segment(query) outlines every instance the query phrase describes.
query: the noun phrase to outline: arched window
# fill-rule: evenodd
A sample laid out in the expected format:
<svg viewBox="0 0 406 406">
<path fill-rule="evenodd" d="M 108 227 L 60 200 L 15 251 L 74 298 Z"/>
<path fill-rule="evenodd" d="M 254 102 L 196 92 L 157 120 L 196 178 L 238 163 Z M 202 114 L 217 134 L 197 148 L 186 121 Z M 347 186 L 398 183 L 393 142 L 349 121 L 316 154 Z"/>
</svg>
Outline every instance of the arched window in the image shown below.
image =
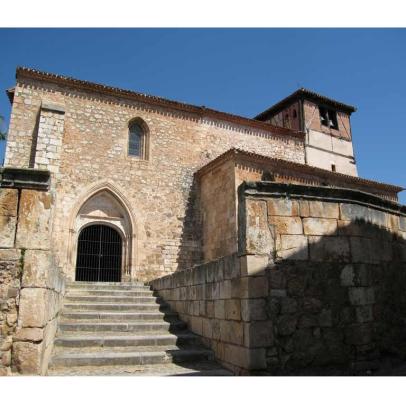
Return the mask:
<svg viewBox="0 0 406 406">
<path fill-rule="evenodd" d="M 136 122 L 132 122 L 129 127 L 129 144 L 128 153 L 130 156 L 134 156 L 144 158 L 145 146 L 145 133 L 143 129 L 140 124 Z"/>
</svg>

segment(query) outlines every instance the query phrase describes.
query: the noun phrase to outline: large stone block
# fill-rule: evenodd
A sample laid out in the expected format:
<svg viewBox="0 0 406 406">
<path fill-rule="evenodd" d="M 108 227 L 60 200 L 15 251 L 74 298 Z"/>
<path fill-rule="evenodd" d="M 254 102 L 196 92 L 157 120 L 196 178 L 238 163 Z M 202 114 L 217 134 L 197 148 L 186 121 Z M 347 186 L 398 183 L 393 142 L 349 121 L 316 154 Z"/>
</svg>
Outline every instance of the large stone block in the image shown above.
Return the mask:
<svg viewBox="0 0 406 406">
<path fill-rule="evenodd" d="M 17 247 L 29 249 L 50 249 L 51 247 L 50 235 L 51 221 L 52 200 L 51 195 L 47 192 L 43 192 L 32 190 L 23 190 L 21 194 L 19 214 L 19 221 L 16 241 Z"/>
<path fill-rule="evenodd" d="M 243 345 L 244 337 L 244 323 L 236 321 L 221 320 L 220 323 L 220 327 L 221 341 L 222 341 L 234 344 Z"/>
<path fill-rule="evenodd" d="M 248 254 L 270 254 L 273 248 L 273 240 L 267 219 L 267 210 L 265 201 L 247 200 L 247 208 L 246 213 L 247 217 L 246 232 L 246 244 L 245 249 Z"/>
<path fill-rule="evenodd" d="M 14 189 L 0 188 L 0 216 L 13 217 L 17 216 L 18 196 L 18 189 Z"/>
<path fill-rule="evenodd" d="M 281 235 L 277 245 L 277 256 L 283 259 L 292 260 L 308 260 L 308 240 L 306 236 L 300 235 Z"/>
<path fill-rule="evenodd" d="M 225 301 L 225 318 L 228 320 L 237 320 L 237 321 L 241 320 L 241 301 L 238 299 L 230 299 Z"/>
<path fill-rule="evenodd" d="M 253 321 L 249 323 L 245 323 L 244 328 L 244 346 L 251 348 L 266 347 L 273 345 L 274 339 L 273 330 L 273 326 L 272 321 Z"/>
<path fill-rule="evenodd" d="M 348 263 L 341 271 L 340 276 L 341 286 L 354 286 L 355 282 L 354 283 L 355 275 L 353 265 L 349 264 Z"/>
<path fill-rule="evenodd" d="M 225 319 L 225 301 L 223 300 L 215 300 L 214 303 L 214 317 L 217 319 Z"/>
<path fill-rule="evenodd" d="M 19 324 L 22 327 L 44 327 L 47 321 L 48 310 L 48 306 L 52 306 L 52 304 L 48 302 L 48 294 L 47 289 L 37 288 L 26 288 L 21 290 L 20 301 Z"/>
<path fill-rule="evenodd" d="M 311 218 L 304 218 L 303 221 L 304 234 L 320 236 L 325 235 L 337 235 L 337 220 L 333 219 Z"/>
<path fill-rule="evenodd" d="M 329 218 L 338 219 L 339 217 L 339 208 L 338 203 L 334 203 L 321 201 L 309 201 L 309 206 L 310 216 L 312 217 Z"/>
<path fill-rule="evenodd" d="M 367 305 L 374 304 L 375 302 L 375 293 L 374 288 L 370 287 L 350 287 L 348 293 L 349 291 L 349 299 L 351 304 L 356 305 Z"/>
<path fill-rule="evenodd" d="M 14 246 L 16 227 L 16 217 L 6 216 L 0 216 L 0 248 L 11 248 Z"/>
<path fill-rule="evenodd" d="M 267 319 L 266 308 L 266 299 L 242 299 L 241 302 L 241 316 L 243 321 L 248 321 L 265 320 Z"/>
<path fill-rule="evenodd" d="M 265 270 L 269 262 L 269 256 L 267 255 L 259 256 L 261 255 L 245 255 L 240 257 L 241 276 L 245 276 L 250 275 L 254 276 L 257 275 L 265 275 Z"/>
<path fill-rule="evenodd" d="M 299 216 L 299 211 L 298 202 L 293 200 L 287 199 L 278 198 L 274 199 L 270 199 L 267 201 L 268 213 L 269 216 Z"/>
<path fill-rule="evenodd" d="M 348 262 L 350 258 L 350 245 L 347 237 L 339 236 L 309 236 L 310 259 L 314 261 L 322 262 L 326 261 L 327 262 Z"/>
<path fill-rule="evenodd" d="M 254 277 L 245 277 L 240 279 L 239 287 L 238 298 L 250 298 L 267 297 L 268 293 L 268 282 L 267 278 L 263 276 L 258 276 Z"/>
<path fill-rule="evenodd" d="M 41 372 L 41 365 L 42 343 L 38 344 L 29 342 L 15 342 L 13 345 L 13 366 L 20 374 L 27 375 L 39 375 Z"/>
<path fill-rule="evenodd" d="M 303 230 L 301 218 L 299 217 L 275 216 L 270 216 L 268 219 L 270 225 L 274 227 L 274 232 L 278 234 L 303 234 Z"/>
<path fill-rule="evenodd" d="M 406 216 L 400 216 L 399 219 L 399 229 L 403 231 L 406 231 Z"/>
<path fill-rule="evenodd" d="M 44 329 L 42 328 L 18 328 L 14 337 L 14 342 L 23 341 L 36 342 L 40 342 L 43 340 L 44 336 Z"/>
<path fill-rule="evenodd" d="M 52 256 L 49 251 L 39 250 L 25 250 L 24 263 L 22 282 L 22 287 L 41 287 L 54 289 L 60 292 L 63 290 L 63 285 L 64 285 L 62 276 L 54 265 L 52 260 Z"/>
<path fill-rule="evenodd" d="M 247 370 L 260 370 L 266 368 L 266 349 L 264 348 L 251 349 L 244 347 L 228 344 L 224 345 L 224 356 L 226 360 L 230 363 Z"/>
</svg>

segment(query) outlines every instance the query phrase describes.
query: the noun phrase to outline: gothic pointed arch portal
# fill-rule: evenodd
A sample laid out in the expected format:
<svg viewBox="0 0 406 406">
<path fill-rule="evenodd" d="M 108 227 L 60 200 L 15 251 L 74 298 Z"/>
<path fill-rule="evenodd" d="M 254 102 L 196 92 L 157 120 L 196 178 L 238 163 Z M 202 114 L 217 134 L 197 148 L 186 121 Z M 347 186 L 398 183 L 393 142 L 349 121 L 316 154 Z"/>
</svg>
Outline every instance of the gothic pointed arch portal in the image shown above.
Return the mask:
<svg viewBox="0 0 406 406">
<path fill-rule="evenodd" d="M 135 221 L 129 205 L 124 196 L 113 186 L 109 184 L 102 184 L 91 187 L 86 194 L 79 199 L 73 210 L 71 217 L 69 258 L 71 279 L 106 282 L 117 281 L 129 281 L 134 279 L 134 269 L 136 250 L 136 244 Z M 114 255 L 111 263 L 106 260 L 110 250 Z M 103 268 L 110 267 L 108 272 Z"/>
</svg>

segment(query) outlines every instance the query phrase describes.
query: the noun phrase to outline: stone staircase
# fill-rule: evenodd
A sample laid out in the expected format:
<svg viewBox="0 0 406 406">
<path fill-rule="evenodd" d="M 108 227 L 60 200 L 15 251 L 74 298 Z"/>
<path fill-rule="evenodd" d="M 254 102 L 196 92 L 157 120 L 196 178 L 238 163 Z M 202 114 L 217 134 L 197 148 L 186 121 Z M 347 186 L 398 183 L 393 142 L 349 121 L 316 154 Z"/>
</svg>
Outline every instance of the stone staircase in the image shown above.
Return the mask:
<svg viewBox="0 0 406 406">
<path fill-rule="evenodd" d="M 48 371 L 48 375 L 186 375 L 209 376 L 232 375 L 232 373 L 219 366 L 214 360 L 213 352 L 202 346 L 197 336 L 187 330 L 186 326 L 161 298 L 155 297 L 149 286 L 138 283 L 106 283 L 76 282 L 68 285 L 54 346 L 54 351 Z"/>
</svg>

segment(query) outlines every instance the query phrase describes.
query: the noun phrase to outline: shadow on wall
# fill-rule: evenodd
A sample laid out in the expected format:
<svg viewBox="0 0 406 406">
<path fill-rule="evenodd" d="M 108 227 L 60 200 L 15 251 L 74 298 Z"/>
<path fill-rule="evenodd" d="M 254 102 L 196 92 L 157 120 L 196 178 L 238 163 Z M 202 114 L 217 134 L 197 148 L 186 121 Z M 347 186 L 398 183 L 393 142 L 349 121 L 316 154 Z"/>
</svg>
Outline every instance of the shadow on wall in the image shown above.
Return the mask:
<svg viewBox="0 0 406 406">
<path fill-rule="evenodd" d="M 257 297 L 251 300 L 250 311 L 255 314 L 254 318 L 272 320 L 272 337 L 266 347 L 266 370 L 275 374 L 290 374 L 302 370 L 302 374 L 321 374 L 320 367 L 329 368 L 339 367 L 330 374 L 341 373 L 346 369 L 353 371 L 363 371 L 380 368 L 380 360 L 384 356 L 405 357 L 406 350 L 406 242 L 400 235 L 368 222 L 356 220 L 323 236 L 299 235 L 278 235 L 274 240 L 275 248 L 268 266 L 252 274 L 256 286 L 267 285 L 267 294 L 261 299 L 260 292 L 249 292 L 248 296 Z M 320 219 L 313 219 L 313 225 L 306 228 L 320 226 Z M 259 311 L 261 301 L 265 300 L 265 311 Z M 253 331 L 254 338 L 258 332 Z"/>
<path fill-rule="evenodd" d="M 393 232 L 386 228 L 364 220 L 341 221 L 336 218 L 315 218 L 304 212 L 288 216 L 268 216 L 267 200 L 251 199 L 266 212 L 256 213 L 252 205 L 241 211 L 247 213 L 247 235 L 239 238 L 247 242 L 245 249 L 240 248 L 240 253 L 225 257 L 152 281 L 151 285 L 170 305 L 207 346 L 212 348 L 221 364 L 239 374 L 264 375 L 348 375 L 373 373 L 385 375 L 394 375 L 393 369 L 385 369 L 384 360 L 392 359 L 399 363 L 406 355 L 406 249 L 405 231 Z M 380 221 L 397 220 L 384 212 L 374 210 Z"/>
<path fill-rule="evenodd" d="M 199 264 L 202 260 L 201 243 L 201 222 L 198 197 L 198 185 L 194 176 L 193 178 L 193 183 L 189 189 L 188 187 L 184 193 L 187 193 L 185 216 L 182 220 L 182 231 L 180 243 L 176 261 L 178 265 L 178 270 L 188 269 L 195 264 Z"/>
</svg>

